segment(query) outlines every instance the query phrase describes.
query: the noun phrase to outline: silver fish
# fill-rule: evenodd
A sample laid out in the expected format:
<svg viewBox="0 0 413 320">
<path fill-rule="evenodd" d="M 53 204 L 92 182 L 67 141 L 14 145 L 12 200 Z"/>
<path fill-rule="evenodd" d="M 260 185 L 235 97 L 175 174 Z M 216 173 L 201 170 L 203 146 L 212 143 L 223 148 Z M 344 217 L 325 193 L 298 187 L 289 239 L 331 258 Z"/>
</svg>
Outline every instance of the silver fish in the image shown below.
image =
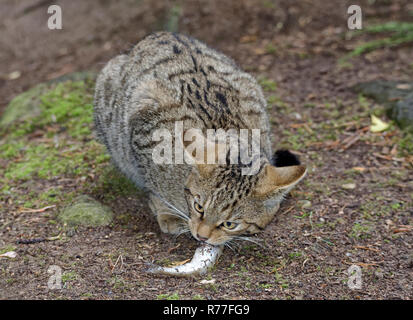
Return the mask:
<svg viewBox="0 0 413 320">
<path fill-rule="evenodd" d="M 208 270 L 214 265 L 221 254 L 223 250 L 223 246 L 213 246 L 208 244 L 204 244 L 197 248 L 191 261 L 185 264 L 179 266 L 171 267 L 163 267 L 151 264 L 147 272 L 154 274 L 159 274 L 177 276 L 184 276 L 201 275 L 206 274 Z"/>
</svg>

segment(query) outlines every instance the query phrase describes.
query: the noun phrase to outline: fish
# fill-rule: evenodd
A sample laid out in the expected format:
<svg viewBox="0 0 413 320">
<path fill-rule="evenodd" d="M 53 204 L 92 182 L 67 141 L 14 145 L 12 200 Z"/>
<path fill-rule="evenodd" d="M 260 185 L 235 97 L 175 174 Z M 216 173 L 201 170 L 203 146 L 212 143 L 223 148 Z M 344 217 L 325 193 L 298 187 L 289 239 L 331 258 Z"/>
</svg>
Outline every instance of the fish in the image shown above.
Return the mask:
<svg viewBox="0 0 413 320">
<path fill-rule="evenodd" d="M 168 267 L 164 267 L 153 264 L 149 264 L 149 268 L 145 271 L 152 274 L 170 275 L 173 276 L 184 277 L 196 275 L 202 275 L 206 274 L 209 269 L 215 264 L 222 253 L 224 246 L 215 246 L 207 244 L 203 244 L 196 249 L 193 257 L 190 262 L 178 266 Z"/>
</svg>

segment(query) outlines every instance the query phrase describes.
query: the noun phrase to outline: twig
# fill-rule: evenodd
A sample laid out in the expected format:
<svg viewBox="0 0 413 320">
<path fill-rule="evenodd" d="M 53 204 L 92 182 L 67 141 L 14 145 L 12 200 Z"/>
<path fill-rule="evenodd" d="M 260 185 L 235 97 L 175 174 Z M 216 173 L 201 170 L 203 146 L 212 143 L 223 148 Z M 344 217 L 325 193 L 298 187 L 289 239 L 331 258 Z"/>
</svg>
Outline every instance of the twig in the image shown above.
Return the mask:
<svg viewBox="0 0 413 320">
<path fill-rule="evenodd" d="M 374 266 L 378 266 L 378 264 L 380 264 L 384 262 L 384 259 L 383 261 L 371 263 L 354 262 L 350 262 L 344 261 L 343 262 L 348 265 L 359 265 L 359 266 L 367 268 L 368 267 Z"/>
<path fill-rule="evenodd" d="M 116 267 L 120 259 L 121 262 L 121 264 L 120 268 L 124 267 L 123 266 L 123 259 L 122 255 L 119 255 L 119 256 L 116 261 L 111 270 L 112 274 L 114 271 L 114 270 Z"/>
<path fill-rule="evenodd" d="M 167 252 L 169 254 L 173 251 L 180 247 L 180 244 L 179 244 L 174 247 L 168 249 Z"/>
<path fill-rule="evenodd" d="M 16 241 L 16 244 L 31 244 L 38 243 L 46 241 L 46 239 L 44 238 L 34 238 L 32 239 L 21 239 Z"/>
<path fill-rule="evenodd" d="M 287 209 L 287 210 L 282 213 L 285 214 L 286 214 L 290 212 L 294 207 L 295 206 L 291 206 L 291 207 Z"/>
<path fill-rule="evenodd" d="M 408 232 L 412 230 L 413 228 L 412 226 L 408 225 L 400 225 L 396 228 L 394 228 L 392 229 L 393 233 Z"/>
<path fill-rule="evenodd" d="M 389 156 L 382 155 L 378 153 L 373 153 L 374 156 L 378 158 L 390 161 L 404 162 L 404 159 L 402 158 L 397 158 Z"/>
<path fill-rule="evenodd" d="M 43 208 L 39 209 L 30 209 L 19 211 L 19 213 L 40 213 L 45 211 L 51 208 L 57 207 L 55 206 L 57 205 L 50 205 L 52 206 L 47 206 Z M 26 209 L 25 207 L 24 209 Z"/>
<path fill-rule="evenodd" d="M 364 246 L 361 246 L 357 245 L 353 247 L 356 247 L 354 248 L 360 249 L 373 251 L 378 252 L 379 252 L 381 251 L 377 249 Z"/>
<path fill-rule="evenodd" d="M 52 241 L 59 240 L 61 237 L 60 233 L 59 235 L 51 237 L 44 238 L 40 238 L 24 239 L 20 239 L 16 241 L 16 244 L 33 244 L 48 241 Z"/>
</svg>

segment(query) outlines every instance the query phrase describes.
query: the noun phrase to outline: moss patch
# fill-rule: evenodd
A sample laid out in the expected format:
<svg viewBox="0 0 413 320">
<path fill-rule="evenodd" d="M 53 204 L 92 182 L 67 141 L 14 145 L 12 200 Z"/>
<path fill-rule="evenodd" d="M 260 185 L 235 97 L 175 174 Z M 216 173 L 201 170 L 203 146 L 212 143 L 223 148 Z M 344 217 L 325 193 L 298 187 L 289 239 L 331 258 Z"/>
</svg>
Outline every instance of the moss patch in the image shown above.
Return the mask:
<svg viewBox="0 0 413 320">
<path fill-rule="evenodd" d="M 35 87 L 24 93 L 23 93 L 12 100 L 6 109 L 0 121 L 0 128 L 8 126 L 15 122 L 20 121 L 28 120 L 35 117 L 39 116 L 41 113 L 40 98 L 43 93 L 47 91 L 47 84 L 40 84 Z"/>
<path fill-rule="evenodd" d="M 1 120 L 0 133 L 0 201 L 7 201 L 27 208 L 45 206 L 55 203 L 59 206 L 69 202 L 76 194 L 89 193 L 95 177 L 99 177 L 107 166 L 109 157 L 102 145 L 95 141 L 92 133 L 93 119 L 93 102 L 94 82 L 91 76 L 83 76 L 84 80 L 76 81 L 62 79 L 39 85 L 25 93 L 18 96 L 11 102 Z M 125 183 L 127 190 L 131 185 L 126 179 L 122 179 L 119 184 Z M 67 181 L 72 187 L 68 189 L 63 181 Z M 81 79 L 76 73 L 74 79 Z M 119 185 L 116 190 L 124 188 Z"/>
</svg>

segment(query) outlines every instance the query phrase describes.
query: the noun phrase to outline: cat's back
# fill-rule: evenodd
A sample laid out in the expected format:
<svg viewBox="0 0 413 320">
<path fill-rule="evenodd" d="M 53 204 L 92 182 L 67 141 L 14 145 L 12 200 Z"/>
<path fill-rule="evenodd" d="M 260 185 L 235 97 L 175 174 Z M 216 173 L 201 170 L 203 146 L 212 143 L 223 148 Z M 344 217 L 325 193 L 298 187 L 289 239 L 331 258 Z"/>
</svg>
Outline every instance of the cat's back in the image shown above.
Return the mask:
<svg viewBox="0 0 413 320">
<path fill-rule="evenodd" d="M 266 111 L 266 103 L 260 87 L 254 78 L 240 69 L 232 59 L 197 40 L 184 35 L 167 32 L 158 32 L 149 35 L 142 40 L 126 54 L 114 58 L 107 64 L 98 77 L 95 94 L 95 125 L 100 140 L 104 142 L 118 167 L 134 180 L 140 179 L 142 172 L 152 165 L 149 160 L 154 143 L 152 136 L 154 130 L 161 129 L 173 130 L 175 123 L 182 120 L 184 128 L 217 129 L 241 129 L 260 128 L 262 138 L 262 150 L 270 155 L 269 126 Z"/>
<path fill-rule="evenodd" d="M 260 87 L 253 77 L 241 70 L 231 58 L 209 47 L 200 41 L 181 34 L 166 32 L 158 32 L 148 35 L 143 39 L 125 55 L 121 55 L 111 60 L 102 71 L 98 79 L 97 88 L 96 103 L 105 109 L 114 109 L 116 103 L 127 103 L 141 98 L 144 90 L 146 90 L 145 98 L 151 98 L 155 96 L 160 99 L 167 96 L 170 104 L 177 103 L 186 112 L 195 113 L 205 128 L 250 128 L 250 125 L 265 128 L 258 118 L 265 116 L 265 107 L 266 103 Z"/>
</svg>

